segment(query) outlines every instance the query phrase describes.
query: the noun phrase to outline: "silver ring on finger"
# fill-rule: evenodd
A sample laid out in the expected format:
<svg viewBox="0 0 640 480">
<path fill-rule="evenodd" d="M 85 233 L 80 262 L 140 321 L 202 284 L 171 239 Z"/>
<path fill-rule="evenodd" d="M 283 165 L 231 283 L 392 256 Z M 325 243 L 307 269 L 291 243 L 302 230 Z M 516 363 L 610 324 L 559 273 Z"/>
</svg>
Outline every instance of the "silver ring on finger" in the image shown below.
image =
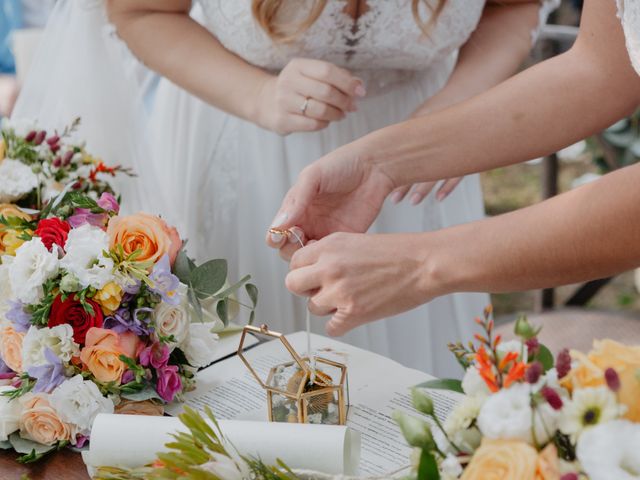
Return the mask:
<svg viewBox="0 0 640 480">
<path fill-rule="evenodd" d="M 306 97 L 303 103 L 300 107 L 301 116 L 302 115 L 304 116 L 308 107 L 309 103 L 310 97 Z"/>
</svg>

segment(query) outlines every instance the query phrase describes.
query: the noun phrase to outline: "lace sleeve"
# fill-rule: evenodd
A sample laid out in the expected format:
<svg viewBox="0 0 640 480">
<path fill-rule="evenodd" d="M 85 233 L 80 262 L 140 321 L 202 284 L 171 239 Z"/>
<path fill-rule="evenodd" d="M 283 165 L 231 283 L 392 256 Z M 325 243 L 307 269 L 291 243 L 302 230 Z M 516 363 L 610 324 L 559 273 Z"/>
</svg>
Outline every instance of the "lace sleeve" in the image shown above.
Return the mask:
<svg viewBox="0 0 640 480">
<path fill-rule="evenodd" d="M 542 28 L 546 25 L 549 15 L 560 6 L 562 0 L 540 0 L 539 17 L 538 24 L 536 28 L 531 32 L 532 38 L 532 44 L 535 44 L 538 38 L 540 32 Z"/>
<path fill-rule="evenodd" d="M 625 36 L 627 49 L 634 69 L 640 74 L 640 3 L 636 0 L 617 0 L 618 8 L 618 15 L 621 20 Z"/>
</svg>

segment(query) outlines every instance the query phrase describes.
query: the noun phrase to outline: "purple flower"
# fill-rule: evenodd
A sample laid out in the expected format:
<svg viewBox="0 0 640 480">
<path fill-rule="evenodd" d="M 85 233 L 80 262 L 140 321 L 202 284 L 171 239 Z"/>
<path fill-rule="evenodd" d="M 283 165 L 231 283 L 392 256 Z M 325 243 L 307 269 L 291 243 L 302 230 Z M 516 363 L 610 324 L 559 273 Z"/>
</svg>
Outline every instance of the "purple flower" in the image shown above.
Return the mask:
<svg viewBox="0 0 640 480">
<path fill-rule="evenodd" d="M 171 305 L 176 305 L 180 303 L 180 297 L 178 294 L 178 289 L 180 282 L 177 276 L 171 273 L 171 270 L 169 256 L 165 254 L 154 266 L 149 278 L 153 284 L 149 288 L 151 291 L 161 296 L 163 301 Z"/>
<path fill-rule="evenodd" d="M 44 352 L 44 356 L 48 363 L 40 366 L 33 366 L 28 368 L 27 372 L 29 376 L 36 379 L 36 383 L 33 389 L 35 393 L 45 392 L 46 393 L 50 393 L 65 380 L 63 365 L 61 361 L 50 348 L 46 347 Z"/>
<path fill-rule="evenodd" d="M 92 213 L 89 209 L 80 208 L 76 208 L 74 214 L 67 219 L 67 221 L 71 226 L 73 228 L 77 228 L 85 224 L 90 224 L 90 225 L 102 228 L 106 224 L 107 215 L 103 213 L 101 214 L 96 214 Z"/>
<path fill-rule="evenodd" d="M 17 300 L 10 300 L 6 303 L 8 303 L 10 307 L 9 311 L 5 315 L 6 318 L 13 323 L 15 330 L 22 332 L 27 331 L 31 325 L 32 315 L 28 313 L 25 309 L 25 305 L 21 302 Z"/>
<path fill-rule="evenodd" d="M 89 441 L 89 437 L 84 435 L 77 435 L 76 439 L 76 443 L 75 447 L 81 449 L 79 448 L 83 448 L 85 444 Z"/>
<path fill-rule="evenodd" d="M 103 328 L 112 330 L 118 333 L 123 333 L 129 330 L 138 336 L 149 335 L 152 329 L 147 320 L 140 318 L 140 313 L 150 313 L 154 311 L 150 308 L 144 308 L 134 309 L 133 315 L 127 305 L 119 309 L 111 315 L 104 319 Z"/>
<path fill-rule="evenodd" d="M 170 353 L 168 345 L 157 342 L 143 349 L 140 354 L 139 357 L 140 364 L 145 367 L 151 366 L 156 369 L 160 369 L 166 367 L 169 359 Z"/>
<path fill-rule="evenodd" d="M 105 191 L 98 200 L 97 203 L 100 207 L 108 212 L 114 212 L 115 214 L 119 214 L 120 206 L 116 198 L 111 194 Z"/>
<path fill-rule="evenodd" d="M 125 385 L 128 383 L 132 382 L 135 378 L 134 372 L 130 370 L 126 370 L 122 375 L 121 380 L 121 384 Z"/>
<path fill-rule="evenodd" d="M 142 283 L 142 282 L 138 280 L 134 280 L 133 282 L 127 284 L 122 287 L 125 294 L 123 297 L 122 303 L 128 302 L 133 299 L 133 297 L 139 293 Z"/>
<path fill-rule="evenodd" d="M 167 365 L 158 370 L 158 377 L 156 389 L 161 398 L 168 403 L 172 401 L 177 393 L 181 390 L 182 386 L 180 377 L 178 373 L 178 367 L 175 365 Z"/>
<path fill-rule="evenodd" d="M 0 357 L 0 380 L 8 380 L 14 378 L 17 374 L 10 369 Z"/>
</svg>

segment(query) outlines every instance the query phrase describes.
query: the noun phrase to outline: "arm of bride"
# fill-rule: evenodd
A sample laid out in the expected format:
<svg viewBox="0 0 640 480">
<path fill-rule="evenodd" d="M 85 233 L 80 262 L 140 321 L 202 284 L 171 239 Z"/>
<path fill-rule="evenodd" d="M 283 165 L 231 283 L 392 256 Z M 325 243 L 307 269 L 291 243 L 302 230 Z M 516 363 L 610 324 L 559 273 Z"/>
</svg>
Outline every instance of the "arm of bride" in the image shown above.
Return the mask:
<svg viewBox="0 0 640 480">
<path fill-rule="evenodd" d="M 362 82 L 347 71 L 328 62 L 306 59 L 292 60 L 277 77 L 248 63 L 227 49 L 206 29 L 190 17 L 191 0 L 108 0 L 107 9 L 110 20 L 116 27 L 119 35 L 138 58 L 148 66 L 213 106 L 282 134 L 298 131 L 311 131 L 325 128 L 329 122 L 339 120 L 355 108 L 355 100 L 364 94 Z M 311 99 L 304 115 L 300 111 L 307 97 Z"/>
<path fill-rule="evenodd" d="M 446 84 L 438 93 L 424 102 L 411 117 L 417 117 L 437 112 L 486 91 L 515 74 L 532 48 L 532 34 L 539 25 L 541 4 L 538 0 L 512 0 L 488 3 L 476 29 L 465 44 L 460 50 L 456 66 Z M 417 184 L 411 189 L 410 202 L 415 205 L 422 201 L 431 191 L 437 182 L 432 181 Z M 458 177 L 444 181 L 436 195 L 438 200 L 444 200 L 457 185 L 462 178 Z M 403 186 L 395 190 L 390 198 L 396 203 L 400 202 L 409 192 L 410 186 Z"/>
</svg>

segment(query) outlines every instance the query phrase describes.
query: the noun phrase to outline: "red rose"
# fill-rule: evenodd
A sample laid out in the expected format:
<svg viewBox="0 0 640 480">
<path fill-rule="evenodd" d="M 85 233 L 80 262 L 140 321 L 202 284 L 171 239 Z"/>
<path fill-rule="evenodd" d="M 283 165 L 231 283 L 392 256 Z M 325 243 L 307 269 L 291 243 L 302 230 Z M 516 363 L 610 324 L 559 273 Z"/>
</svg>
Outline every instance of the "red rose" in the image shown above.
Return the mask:
<svg viewBox="0 0 640 480">
<path fill-rule="evenodd" d="M 37 228 L 35 231 L 35 235 L 41 238 L 42 241 L 48 250 L 51 250 L 54 244 L 64 248 L 70 228 L 70 226 L 67 222 L 54 217 L 55 218 L 44 219 L 39 221 Z"/>
<path fill-rule="evenodd" d="M 102 327 L 103 323 L 103 314 L 99 305 L 94 301 L 87 299 L 86 303 L 90 305 L 93 309 L 93 314 L 88 313 L 79 301 L 75 300 L 72 295 L 63 302 L 59 294 L 52 304 L 49 317 L 48 326 L 52 327 L 63 324 L 68 324 L 72 327 L 74 341 L 82 346 L 85 342 L 86 332 L 93 327 Z"/>
</svg>

